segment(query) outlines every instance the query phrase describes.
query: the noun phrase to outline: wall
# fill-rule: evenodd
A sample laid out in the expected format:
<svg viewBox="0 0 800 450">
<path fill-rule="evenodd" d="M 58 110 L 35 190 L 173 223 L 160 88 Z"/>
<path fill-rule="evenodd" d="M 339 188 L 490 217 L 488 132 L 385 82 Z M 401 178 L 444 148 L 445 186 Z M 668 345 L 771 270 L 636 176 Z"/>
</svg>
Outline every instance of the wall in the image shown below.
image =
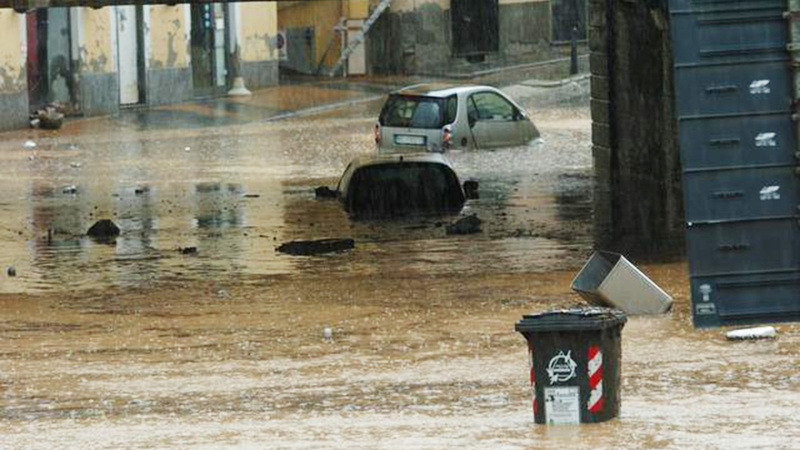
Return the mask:
<svg viewBox="0 0 800 450">
<path fill-rule="evenodd" d="M 0 130 L 14 129 L 26 125 L 28 120 L 28 102 L 26 73 L 24 65 L 25 55 L 23 34 L 25 29 L 23 23 L 24 17 L 8 9 L 0 9 Z"/>
<path fill-rule="evenodd" d="M 605 249 L 650 256 L 684 252 L 683 236 L 684 232 L 680 161 L 674 105 L 671 46 L 666 5 L 662 3 L 620 0 L 590 0 L 589 19 L 589 36 L 592 85 L 593 154 L 596 182 L 594 194 L 596 245 Z"/>
<path fill-rule="evenodd" d="M 257 89 L 278 84 L 278 52 L 276 44 L 276 39 L 278 27 L 278 11 L 276 2 L 250 3 L 240 3 L 241 31 L 241 74 L 244 78 L 246 86 L 251 89 Z"/>
<path fill-rule="evenodd" d="M 370 0 L 347 0 L 344 5 L 345 6 L 346 14 L 349 19 L 365 19 L 369 16 L 370 10 Z"/>
<path fill-rule="evenodd" d="M 341 45 L 339 33 L 334 30 L 344 12 L 341 0 L 331 0 L 329 1 L 295 2 L 278 4 L 278 28 L 287 32 L 289 43 L 290 60 L 284 65 L 300 72 L 315 73 L 321 62 L 323 68 L 328 68 L 334 65 L 340 56 Z M 305 28 L 313 28 L 313 40 L 305 43 L 304 32 Z"/>
<path fill-rule="evenodd" d="M 367 42 L 368 60 L 373 73 L 440 74 L 461 70 L 468 71 L 476 66 L 463 58 L 453 57 L 450 0 L 396 0 L 388 11 L 378 21 L 369 35 Z M 546 60 L 557 56 L 564 51 L 550 46 L 550 0 L 499 0 L 499 52 L 486 54 L 486 65 L 506 65 L 522 62 Z"/>
<path fill-rule="evenodd" d="M 79 84 L 81 108 L 83 113 L 88 116 L 110 114 L 117 112 L 119 108 L 119 90 L 115 56 L 115 34 L 114 8 L 107 7 L 102 9 L 81 8 L 79 15 L 79 25 L 82 31 L 82 37 L 78 45 L 80 70 Z"/>
<path fill-rule="evenodd" d="M 145 100 L 149 105 L 155 105 L 180 102 L 193 98 L 192 74 L 190 65 L 189 16 L 189 5 L 179 5 L 175 6 L 144 6 L 146 56 L 145 60 L 146 74 L 145 87 L 146 91 Z"/>
</svg>

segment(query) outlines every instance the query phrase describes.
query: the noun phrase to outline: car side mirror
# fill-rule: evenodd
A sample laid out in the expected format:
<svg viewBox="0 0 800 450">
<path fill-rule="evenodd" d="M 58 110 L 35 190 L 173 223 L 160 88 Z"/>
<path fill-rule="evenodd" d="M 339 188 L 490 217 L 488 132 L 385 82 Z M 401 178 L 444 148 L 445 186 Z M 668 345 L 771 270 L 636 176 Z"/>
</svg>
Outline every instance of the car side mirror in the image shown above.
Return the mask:
<svg viewBox="0 0 800 450">
<path fill-rule="evenodd" d="M 478 181 L 470 180 L 464 182 L 463 185 L 464 192 L 467 199 L 479 199 L 479 185 Z"/>
<path fill-rule="evenodd" d="M 322 186 L 315 188 L 315 199 L 325 199 L 336 198 L 338 194 L 338 190 L 333 190 L 326 186 Z"/>
</svg>

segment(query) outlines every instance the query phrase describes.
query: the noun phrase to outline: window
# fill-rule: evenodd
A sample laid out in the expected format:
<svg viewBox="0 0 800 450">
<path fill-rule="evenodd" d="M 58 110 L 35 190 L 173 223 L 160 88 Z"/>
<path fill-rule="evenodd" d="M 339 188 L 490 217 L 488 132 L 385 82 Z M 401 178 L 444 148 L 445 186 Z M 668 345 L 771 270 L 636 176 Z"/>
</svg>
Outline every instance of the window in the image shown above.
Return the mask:
<svg viewBox="0 0 800 450">
<path fill-rule="evenodd" d="M 477 114 L 477 119 L 482 120 L 513 120 L 517 109 L 510 103 L 499 95 L 492 92 L 482 92 L 471 95 L 472 102 L 469 106 L 470 110 L 474 108 L 474 111 L 470 111 L 470 117 L 476 117 L 472 114 Z"/>
<path fill-rule="evenodd" d="M 380 121 L 381 125 L 391 127 L 424 128 L 440 128 L 443 124 L 443 99 L 437 98 L 406 96 L 398 96 L 390 96 L 380 116 Z"/>
<path fill-rule="evenodd" d="M 446 99 L 445 115 L 445 123 L 448 124 L 455 122 L 457 116 L 458 100 L 457 96 L 453 95 Z"/>
</svg>

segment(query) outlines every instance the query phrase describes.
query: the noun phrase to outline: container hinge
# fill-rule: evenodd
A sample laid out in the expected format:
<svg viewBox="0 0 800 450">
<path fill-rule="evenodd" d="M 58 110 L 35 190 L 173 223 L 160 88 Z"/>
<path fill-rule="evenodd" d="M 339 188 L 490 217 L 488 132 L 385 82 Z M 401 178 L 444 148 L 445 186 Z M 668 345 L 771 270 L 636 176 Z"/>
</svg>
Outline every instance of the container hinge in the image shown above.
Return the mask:
<svg viewBox="0 0 800 450">
<path fill-rule="evenodd" d="M 732 244 L 723 244 L 718 246 L 718 250 L 725 252 L 739 251 L 746 250 L 750 247 L 749 244 L 743 243 L 736 243 Z"/>
<path fill-rule="evenodd" d="M 781 16 L 785 19 L 795 20 L 800 19 L 800 10 L 792 10 L 788 11 L 784 11 Z"/>
<path fill-rule="evenodd" d="M 737 92 L 739 88 L 736 84 L 728 84 L 724 85 L 720 85 L 707 87 L 705 91 L 710 94 L 721 93 L 728 93 Z"/>
</svg>

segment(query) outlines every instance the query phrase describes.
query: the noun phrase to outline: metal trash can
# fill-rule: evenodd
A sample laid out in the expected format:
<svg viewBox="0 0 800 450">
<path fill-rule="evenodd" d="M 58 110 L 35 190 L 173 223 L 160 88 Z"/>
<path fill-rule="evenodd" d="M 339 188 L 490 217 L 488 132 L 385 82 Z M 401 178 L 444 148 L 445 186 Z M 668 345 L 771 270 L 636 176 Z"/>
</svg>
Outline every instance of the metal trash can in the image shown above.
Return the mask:
<svg viewBox="0 0 800 450">
<path fill-rule="evenodd" d="M 617 416 L 620 408 L 621 342 L 621 331 L 627 319 L 621 311 L 609 308 L 589 307 L 561 310 L 555 310 L 533 315 L 526 315 L 515 325 L 515 330 L 524 335 L 528 343 L 534 422 L 541 424 L 571 424 L 600 422 L 609 420 Z"/>
<path fill-rule="evenodd" d="M 616 253 L 604 251 L 598 251 L 593 254 L 574 279 L 571 286 L 574 290 L 590 303 L 600 306 L 607 306 L 620 309 L 629 315 L 648 314 L 660 314 L 668 311 L 671 307 L 673 302 L 672 298 L 646 276 L 623 256 Z"/>
</svg>

